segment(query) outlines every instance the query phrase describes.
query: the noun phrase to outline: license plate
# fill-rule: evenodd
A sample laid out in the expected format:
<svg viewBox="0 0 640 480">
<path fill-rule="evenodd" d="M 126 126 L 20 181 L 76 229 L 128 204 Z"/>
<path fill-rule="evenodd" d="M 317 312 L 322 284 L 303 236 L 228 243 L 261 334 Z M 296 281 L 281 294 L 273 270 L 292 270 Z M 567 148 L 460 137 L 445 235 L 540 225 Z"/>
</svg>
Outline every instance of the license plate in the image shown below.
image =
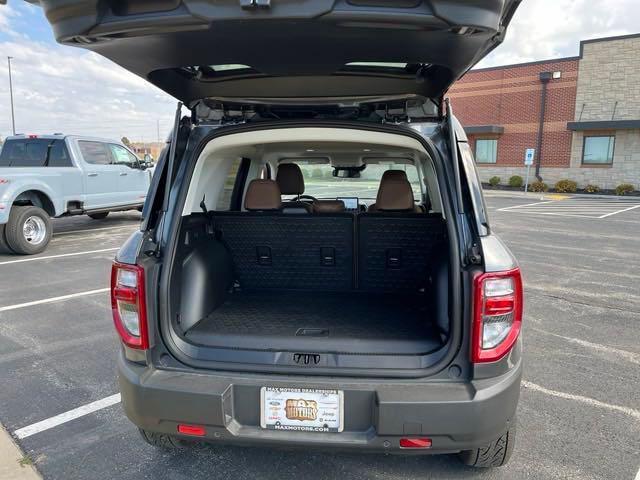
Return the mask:
<svg viewBox="0 0 640 480">
<path fill-rule="evenodd" d="M 321 432 L 342 432 L 344 423 L 343 410 L 343 392 L 338 390 L 332 390 L 296 388 L 262 387 L 261 392 L 261 427 L 266 429 L 288 431 Z"/>
</svg>

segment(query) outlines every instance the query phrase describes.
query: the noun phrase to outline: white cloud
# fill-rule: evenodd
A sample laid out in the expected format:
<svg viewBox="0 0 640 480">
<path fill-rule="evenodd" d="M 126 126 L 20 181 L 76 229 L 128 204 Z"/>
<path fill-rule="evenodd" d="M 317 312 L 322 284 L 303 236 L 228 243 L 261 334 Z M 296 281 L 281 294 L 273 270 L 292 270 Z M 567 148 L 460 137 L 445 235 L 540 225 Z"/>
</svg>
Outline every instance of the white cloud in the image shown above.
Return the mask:
<svg viewBox="0 0 640 480">
<path fill-rule="evenodd" d="M 548 59 L 558 57 L 579 55 L 579 41 L 586 39 L 640 32 L 640 10 L 638 0 L 524 0 L 516 13 L 509 28 L 505 42 L 480 63 L 478 67 L 482 67 Z"/>
<path fill-rule="evenodd" d="M 45 133 L 58 132 L 88 134 L 118 138 L 125 135 L 134 140 L 156 140 L 157 120 L 161 121 L 161 139 L 168 133 L 176 101 L 141 79 L 96 54 L 79 49 L 52 44 L 41 39 L 48 28 L 40 9 L 23 4 L 19 9 L 12 6 L 0 6 L 0 52 L 9 52 L 13 57 L 13 73 L 17 131 L 27 133 Z M 580 39 L 634 33 L 640 30 L 640 11 L 637 0 L 524 0 L 513 21 L 504 43 L 478 66 L 488 66 L 537 60 L 578 54 Z M 10 118 L 6 60 L 0 56 L 0 136 L 10 135 Z"/>
</svg>

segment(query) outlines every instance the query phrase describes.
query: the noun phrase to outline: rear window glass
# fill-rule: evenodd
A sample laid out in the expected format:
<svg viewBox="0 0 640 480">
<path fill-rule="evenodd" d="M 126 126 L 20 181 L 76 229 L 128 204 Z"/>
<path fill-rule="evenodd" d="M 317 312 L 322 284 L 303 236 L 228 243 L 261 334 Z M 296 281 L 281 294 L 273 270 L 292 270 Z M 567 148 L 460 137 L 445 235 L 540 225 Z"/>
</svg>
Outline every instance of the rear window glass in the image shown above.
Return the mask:
<svg viewBox="0 0 640 480">
<path fill-rule="evenodd" d="M 370 163 L 360 172 L 358 178 L 344 178 L 334 175 L 334 169 L 329 163 L 317 163 L 312 160 L 308 162 L 297 160 L 291 163 L 297 163 L 302 171 L 305 184 L 305 195 L 309 195 L 319 199 L 334 199 L 340 197 L 356 197 L 369 204 L 375 201 L 382 176 L 386 170 L 401 170 L 405 172 L 410 183 L 416 200 L 420 200 L 422 193 L 418 171 L 415 165 L 391 162 Z"/>
<path fill-rule="evenodd" d="M 110 153 L 106 144 L 100 142 L 84 141 L 80 141 L 78 142 L 83 158 L 87 163 L 99 165 L 108 165 L 112 163 L 112 159 Z"/>
<path fill-rule="evenodd" d="M 229 172 L 225 180 L 223 187 L 217 200 L 215 210 L 220 211 L 227 211 L 231 209 L 232 195 L 236 179 L 242 160 L 239 158 L 232 161 Z"/>
<path fill-rule="evenodd" d="M 8 140 L 5 144 L 0 155 L 0 166 L 24 167 L 65 166 L 71 165 L 70 159 L 63 140 L 41 139 L 26 139 L 24 140 Z M 54 164 L 50 161 L 55 157 Z"/>
</svg>

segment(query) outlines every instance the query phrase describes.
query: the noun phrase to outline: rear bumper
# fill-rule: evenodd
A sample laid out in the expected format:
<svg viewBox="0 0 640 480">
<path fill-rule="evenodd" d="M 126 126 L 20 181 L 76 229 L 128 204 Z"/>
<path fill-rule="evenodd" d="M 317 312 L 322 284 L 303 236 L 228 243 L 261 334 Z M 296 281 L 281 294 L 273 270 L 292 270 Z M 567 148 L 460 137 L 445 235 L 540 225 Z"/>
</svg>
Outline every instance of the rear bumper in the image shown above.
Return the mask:
<svg viewBox="0 0 640 480">
<path fill-rule="evenodd" d="M 507 429 L 515 414 L 520 388 L 521 362 L 502 376 L 466 383 L 375 380 L 361 381 L 350 379 L 315 378 L 311 380 L 296 377 L 179 372 L 157 369 L 129 362 L 121 353 L 118 364 L 122 402 L 127 416 L 137 426 L 149 431 L 176 434 L 178 423 L 205 425 L 207 433 L 205 439 L 230 444 L 252 444 L 270 446 L 288 446 L 336 449 L 354 449 L 392 453 L 445 453 L 476 448 L 494 440 Z M 261 429 L 259 407 L 261 386 L 277 386 L 323 388 L 337 388 L 344 391 L 344 407 L 345 425 L 343 433 L 281 432 Z M 432 438 L 432 447 L 428 450 L 407 450 L 399 448 L 399 438 L 414 436 Z"/>
</svg>

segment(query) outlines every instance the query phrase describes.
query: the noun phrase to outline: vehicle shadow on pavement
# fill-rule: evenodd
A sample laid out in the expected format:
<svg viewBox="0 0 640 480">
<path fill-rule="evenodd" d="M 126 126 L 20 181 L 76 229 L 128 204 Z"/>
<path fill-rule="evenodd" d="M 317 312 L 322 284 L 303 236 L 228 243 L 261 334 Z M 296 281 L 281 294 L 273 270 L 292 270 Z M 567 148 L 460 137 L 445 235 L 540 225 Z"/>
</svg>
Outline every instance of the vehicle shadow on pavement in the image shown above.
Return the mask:
<svg viewBox="0 0 640 480">
<path fill-rule="evenodd" d="M 174 474 L 186 478 L 200 475 L 204 470 L 214 474 L 218 478 L 241 479 L 275 479 L 279 480 L 307 478 L 320 479 L 361 479 L 365 478 L 404 479 L 445 478 L 470 478 L 485 477 L 490 471 L 470 468 L 460 463 L 454 455 L 431 455 L 405 456 L 363 453 L 359 454 L 334 453 L 330 452 L 310 453 L 300 450 L 270 449 L 203 444 L 172 452 L 157 451 L 154 455 L 163 456 L 164 461 L 148 463 L 153 471 L 157 467 L 157 472 L 151 472 L 151 478 L 174 478 Z"/>
</svg>

